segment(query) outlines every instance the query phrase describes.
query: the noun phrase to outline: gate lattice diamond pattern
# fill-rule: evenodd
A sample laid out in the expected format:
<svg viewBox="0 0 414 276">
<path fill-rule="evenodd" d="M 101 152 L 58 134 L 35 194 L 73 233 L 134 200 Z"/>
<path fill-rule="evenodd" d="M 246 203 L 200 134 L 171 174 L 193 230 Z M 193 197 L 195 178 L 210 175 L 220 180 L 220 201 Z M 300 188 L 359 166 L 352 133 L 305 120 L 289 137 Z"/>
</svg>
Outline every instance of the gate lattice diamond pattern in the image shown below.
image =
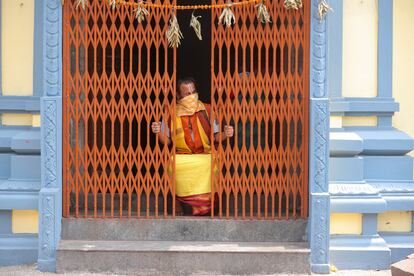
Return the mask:
<svg viewBox="0 0 414 276">
<path fill-rule="evenodd" d="M 282 0 L 265 1 L 273 21 L 269 24 L 258 23 L 254 6 L 245 6 L 233 7 L 237 22 L 230 30 L 217 23 L 221 10 L 213 10 L 212 22 L 212 109 L 216 110 L 217 118 L 221 125 L 230 124 L 235 126 L 235 141 L 222 143 L 213 148 L 214 162 L 219 171 L 215 178 L 213 188 L 220 198 L 216 202 L 220 217 L 265 218 L 265 219 L 307 217 L 308 193 L 308 111 L 309 9 L 309 1 L 304 1 L 304 8 L 297 11 L 286 11 Z M 219 0 L 215 3 L 224 4 L 225 0 Z"/>
<path fill-rule="evenodd" d="M 170 148 L 158 143 L 158 138 L 150 133 L 150 123 L 174 115 L 175 105 L 175 50 L 169 49 L 165 35 L 168 25 L 169 11 L 160 9 L 150 10 L 151 15 L 144 24 L 138 24 L 133 15 L 132 7 L 119 7 L 113 10 L 108 6 L 107 1 L 91 0 L 86 10 L 75 9 L 75 1 L 66 1 L 64 7 L 64 170 L 64 216 L 101 217 L 127 216 L 144 217 L 168 215 L 168 208 L 175 208 L 174 174 L 169 174 L 167 168 L 174 170 L 174 160 L 175 145 Z M 169 0 L 162 2 L 170 5 Z"/>
<path fill-rule="evenodd" d="M 150 15 L 144 23 L 138 24 L 130 7 L 120 6 L 113 11 L 105 1 L 90 0 L 86 10 L 76 9 L 74 1 L 64 1 L 64 55 L 63 140 L 64 149 L 63 192 L 63 215 L 79 217 L 174 217 L 175 209 L 174 161 L 175 157 L 175 143 L 169 147 L 161 144 L 150 131 L 150 122 L 174 117 L 176 95 L 176 51 L 169 48 L 165 37 L 171 13 L 170 9 L 149 9 Z M 212 83 L 211 100 L 213 112 L 211 123 L 216 119 L 222 129 L 227 123 L 235 126 L 235 137 L 212 146 L 212 164 L 216 169 L 212 176 L 212 217 L 227 218 L 273 219 L 306 218 L 308 214 L 308 136 L 309 31 L 309 1 L 304 1 L 304 8 L 298 11 L 286 11 L 281 0 L 265 1 L 273 21 L 269 24 L 258 23 L 254 5 L 233 7 L 237 22 L 230 30 L 216 24 L 222 10 L 212 9 L 211 72 Z M 175 4 L 174 0 L 155 0 L 157 4 Z M 224 3 L 224 0 L 213 0 L 212 3 Z"/>
</svg>

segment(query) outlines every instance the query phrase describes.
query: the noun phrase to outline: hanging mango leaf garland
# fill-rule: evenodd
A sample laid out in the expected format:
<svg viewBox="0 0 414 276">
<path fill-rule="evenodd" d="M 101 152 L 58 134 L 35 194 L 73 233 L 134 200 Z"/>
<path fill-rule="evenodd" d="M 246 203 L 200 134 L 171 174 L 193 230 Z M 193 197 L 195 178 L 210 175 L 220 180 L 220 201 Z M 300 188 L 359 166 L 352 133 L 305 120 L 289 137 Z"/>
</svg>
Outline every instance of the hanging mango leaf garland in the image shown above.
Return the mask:
<svg viewBox="0 0 414 276">
<path fill-rule="evenodd" d="M 88 0 L 77 0 L 75 7 L 77 10 L 80 5 L 81 5 L 82 9 L 85 10 L 85 9 L 88 4 Z"/>
<path fill-rule="evenodd" d="M 167 39 L 170 47 L 179 47 L 183 35 L 180 29 L 176 15 L 176 9 L 184 10 L 191 9 L 203 9 L 224 8 L 219 18 L 218 25 L 224 25 L 228 28 L 235 24 L 235 16 L 231 8 L 234 5 L 247 5 L 261 1 L 260 3 L 255 6 L 257 9 L 257 17 L 260 22 L 265 23 L 270 23 L 271 19 L 266 6 L 264 3 L 265 0 L 249 0 L 232 3 L 231 0 L 227 0 L 227 4 L 213 5 L 196 5 L 178 6 L 170 5 L 166 7 L 173 9 L 173 14 L 169 21 L 169 25 L 166 34 Z M 138 0 L 138 2 L 128 2 L 124 0 L 108 0 L 109 5 L 113 10 L 119 5 L 127 5 L 136 7 L 133 11 L 138 23 L 142 23 L 149 14 L 149 12 L 145 7 L 151 7 L 162 8 L 163 6 L 159 4 L 153 4 L 149 2 L 144 2 L 144 0 Z M 202 40 L 201 28 L 201 24 L 198 19 L 202 16 L 194 16 L 194 10 L 191 18 L 190 25 L 194 30 L 199 40 Z M 319 0 L 318 9 L 318 15 L 322 21 L 329 10 L 332 10 L 325 0 Z M 285 9 L 297 9 L 302 8 L 302 0 L 284 0 Z M 85 10 L 89 0 L 76 0 L 76 9 L 80 6 Z M 60 1 L 64 4 L 64 0 Z"/>
<path fill-rule="evenodd" d="M 201 18 L 201 16 L 194 16 L 194 10 L 191 16 L 190 27 L 192 27 L 194 30 L 199 40 L 202 40 L 201 29 L 201 24 L 198 19 L 199 18 Z"/>
<path fill-rule="evenodd" d="M 169 47 L 173 48 L 174 47 L 179 47 L 181 40 L 183 37 L 183 36 L 180 29 L 177 18 L 174 11 L 171 19 L 169 21 L 169 25 L 168 29 L 166 33 L 167 40 L 169 43 Z"/>
<path fill-rule="evenodd" d="M 108 0 L 109 5 L 113 8 L 111 9 L 115 9 L 117 5 L 117 2 L 119 1 L 115 0 Z"/>
<path fill-rule="evenodd" d="M 329 11 L 333 11 L 333 10 L 325 0 L 319 0 L 318 7 L 318 16 L 320 20 L 320 21 L 324 20 L 326 16 Z"/>
<path fill-rule="evenodd" d="M 271 23 L 271 18 L 267 10 L 267 9 L 266 5 L 262 2 L 256 5 L 257 11 L 257 16 L 258 20 L 262 23 Z"/>
<path fill-rule="evenodd" d="M 302 8 L 303 4 L 302 5 L 302 0 L 285 0 L 284 3 L 285 8 L 289 10 L 289 9 L 293 9 L 298 10 L 300 8 Z"/>
<path fill-rule="evenodd" d="M 138 23 L 145 21 L 145 17 L 149 15 L 149 13 L 147 9 L 142 5 L 142 0 L 140 0 L 138 3 L 137 7 L 134 10 L 135 18 L 137 19 Z"/>
<path fill-rule="evenodd" d="M 231 25 L 235 23 L 235 18 L 234 14 L 231 9 L 232 5 L 233 5 L 231 1 L 228 1 L 227 6 L 223 11 L 220 16 L 219 18 L 219 22 L 218 23 L 222 25 L 226 25 L 227 28 L 231 27 Z M 224 23 L 223 21 L 224 19 Z"/>
</svg>

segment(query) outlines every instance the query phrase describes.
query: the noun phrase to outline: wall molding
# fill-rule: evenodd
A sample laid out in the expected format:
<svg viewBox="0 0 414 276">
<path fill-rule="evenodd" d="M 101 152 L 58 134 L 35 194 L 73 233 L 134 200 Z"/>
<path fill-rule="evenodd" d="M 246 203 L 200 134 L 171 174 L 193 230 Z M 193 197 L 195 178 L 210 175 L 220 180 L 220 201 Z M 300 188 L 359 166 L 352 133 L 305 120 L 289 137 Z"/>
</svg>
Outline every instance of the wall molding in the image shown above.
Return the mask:
<svg viewBox="0 0 414 276">
<path fill-rule="evenodd" d="M 17 265 L 26 263 L 29 264 L 36 262 L 37 256 L 37 247 L 38 239 L 37 235 L 33 234 L 23 234 L 15 235 L 12 234 L 8 235 L 0 235 L 0 244 L 2 245 L 0 249 L 0 266 L 5 265 Z M 16 258 L 17 255 L 20 258 Z"/>
<path fill-rule="evenodd" d="M 43 45 L 43 67 L 42 84 L 44 95 L 41 100 L 41 119 L 42 123 L 41 132 L 41 188 L 39 196 L 39 236 L 38 269 L 42 271 L 56 271 L 56 249 L 60 238 L 61 228 L 62 204 L 62 112 L 62 8 L 61 0 L 44 0 L 42 13 L 43 19 L 43 29 L 42 33 Z"/>
<path fill-rule="evenodd" d="M 329 102 L 327 90 L 327 22 L 319 20 L 317 14 L 318 0 L 311 0 L 311 8 L 310 61 L 310 101 L 309 164 L 309 185 L 310 197 L 309 236 L 311 251 L 311 271 L 315 273 L 324 273 L 328 274 L 330 270 L 329 251 L 329 243 L 330 197 L 328 189 L 329 128 Z"/>
<path fill-rule="evenodd" d="M 395 112 L 399 111 L 399 105 L 392 97 L 386 98 L 377 97 L 371 98 L 344 98 L 341 97 L 337 98 L 330 98 L 330 107 L 331 115 L 346 116 L 385 116 L 383 115 L 392 116 Z"/>
<path fill-rule="evenodd" d="M 40 97 L 36 96 L 0 96 L 0 113 L 40 113 Z"/>
<path fill-rule="evenodd" d="M 378 66 L 377 75 L 378 91 L 377 93 L 378 97 L 392 97 L 392 89 L 393 67 L 393 0 L 378 0 L 378 49 L 377 54 Z"/>
</svg>

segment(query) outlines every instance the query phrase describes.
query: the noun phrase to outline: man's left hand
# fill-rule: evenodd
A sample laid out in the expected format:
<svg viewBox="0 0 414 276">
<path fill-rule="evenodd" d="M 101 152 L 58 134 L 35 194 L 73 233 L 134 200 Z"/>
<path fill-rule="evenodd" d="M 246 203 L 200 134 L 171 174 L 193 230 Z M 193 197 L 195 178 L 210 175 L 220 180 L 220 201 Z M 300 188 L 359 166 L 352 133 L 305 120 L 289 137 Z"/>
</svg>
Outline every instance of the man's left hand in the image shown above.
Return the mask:
<svg viewBox="0 0 414 276">
<path fill-rule="evenodd" d="M 233 126 L 229 125 L 226 125 L 224 128 L 224 133 L 226 137 L 233 137 L 234 133 L 234 129 Z"/>
</svg>

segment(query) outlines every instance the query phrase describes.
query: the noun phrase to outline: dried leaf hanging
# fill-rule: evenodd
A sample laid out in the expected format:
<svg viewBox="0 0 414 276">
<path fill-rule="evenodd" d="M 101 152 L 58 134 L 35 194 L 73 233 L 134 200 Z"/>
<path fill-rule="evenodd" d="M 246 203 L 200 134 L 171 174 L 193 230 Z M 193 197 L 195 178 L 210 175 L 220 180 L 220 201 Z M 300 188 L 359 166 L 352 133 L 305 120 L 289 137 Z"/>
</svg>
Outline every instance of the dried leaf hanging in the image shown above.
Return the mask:
<svg viewBox="0 0 414 276">
<path fill-rule="evenodd" d="M 231 27 L 231 25 L 235 23 L 235 18 L 234 14 L 231 9 L 232 3 L 229 1 L 226 8 L 223 11 L 219 18 L 219 24 L 226 25 L 227 28 Z"/>
<path fill-rule="evenodd" d="M 109 5 L 113 8 L 111 9 L 115 9 L 116 8 L 117 0 L 108 0 Z"/>
<path fill-rule="evenodd" d="M 85 10 L 86 7 L 88 3 L 88 0 L 77 0 L 75 7 L 77 10 L 80 5 L 81 5 L 83 10 Z"/>
<path fill-rule="evenodd" d="M 319 0 L 318 7 L 318 16 L 320 20 L 321 21 L 325 19 L 326 15 L 329 11 L 333 11 L 331 7 L 329 5 L 325 0 Z"/>
<path fill-rule="evenodd" d="M 284 3 L 285 8 L 289 10 L 289 9 L 293 9 L 298 10 L 300 8 L 302 8 L 303 4 L 302 5 L 302 0 L 285 0 Z"/>
<path fill-rule="evenodd" d="M 198 19 L 199 18 L 201 18 L 201 16 L 194 16 L 194 11 L 191 16 L 190 27 L 192 27 L 194 30 L 199 40 L 202 40 L 201 29 L 201 24 Z"/>
<path fill-rule="evenodd" d="M 149 15 L 149 13 L 147 9 L 142 5 L 142 1 L 139 1 L 136 9 L 134 9 L 135 17 L 137 19 L 138 23 L 145 21 L 145 17 Z"/>
<path fill-rule="evenodd" d="M 257 17 L 260 22 L 265 23 L 269 23 L 271 22 L 271 18 L 267 10 L 267 9 L 266 5 L 262 2 L 257 5 L 256 4 L 257 12 Z"/>
<path fill-rule="evenodd" d="M 166 33 L 167 40 L 169 43 L 169 47 L 173 48 L 174 47 L 179 47 L 180 43 L 180 42 L 183 37 L 182 33 L 181 33 L 177 18 L 175 14 L 174 13 L 172 17 L 169 21 L 169 25 L 168 29 Z"/>
</svg>

